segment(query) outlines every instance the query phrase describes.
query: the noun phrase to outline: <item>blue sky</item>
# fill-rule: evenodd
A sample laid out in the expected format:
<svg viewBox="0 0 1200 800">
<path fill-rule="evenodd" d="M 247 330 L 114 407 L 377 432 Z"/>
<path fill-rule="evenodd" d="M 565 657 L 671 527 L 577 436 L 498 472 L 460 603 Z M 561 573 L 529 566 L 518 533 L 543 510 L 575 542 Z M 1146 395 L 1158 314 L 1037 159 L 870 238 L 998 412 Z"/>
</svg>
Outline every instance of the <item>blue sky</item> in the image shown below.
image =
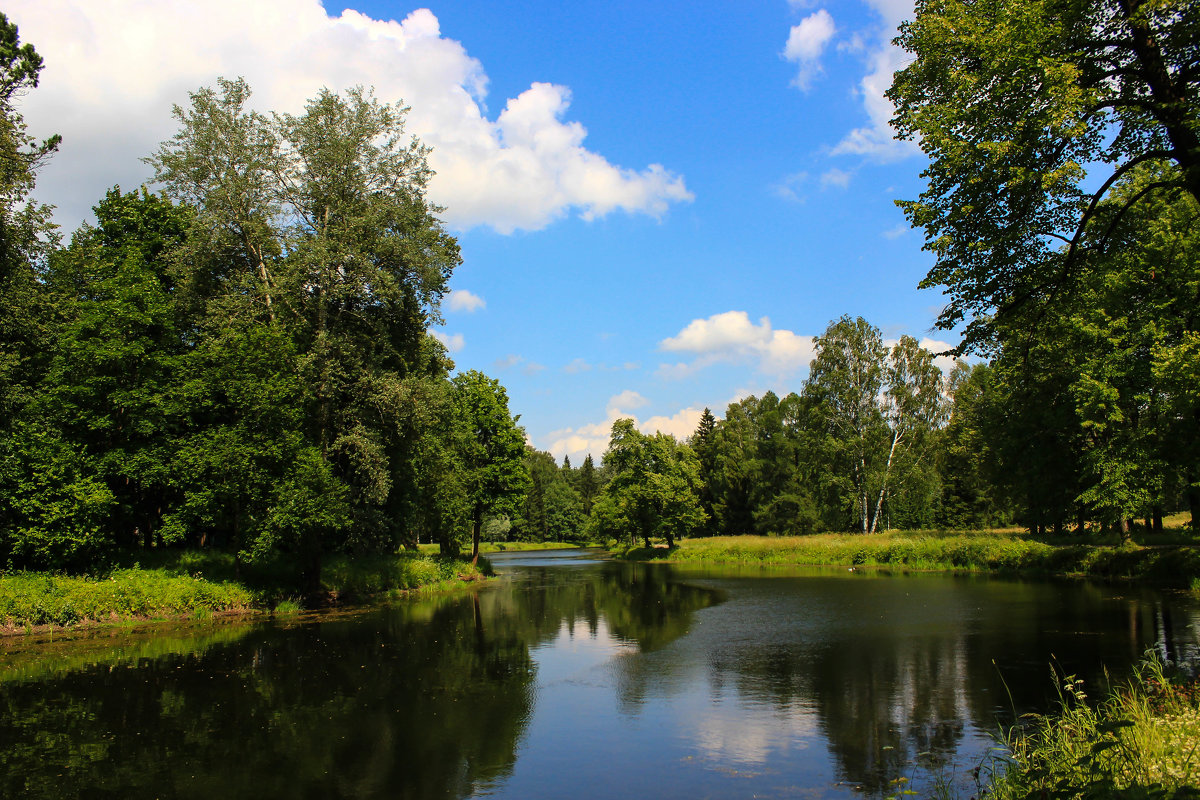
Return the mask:
<svg viewBox="0 0 1200 800">
<path fill-rule="evenodd" d="M 952 336 L 930 331 L 942 298 L 916 287 L 932 262 L 892 201 L 918 195 L 924 159 L 912 146 L 890 141 L 883 90 L 904 56 L 888 43 L 912 5 L 904 0 L 817 2 L 442 2 L 422 6 L 391 2 L 323 6 L 313 0 L 215 0 L 204 4 L 17 0 L 7 12 L 47 61 L 41 86 L 22 102 L 32 134 L 63 133 L 62 151 L 40 177 L 39 198 L 58 206 L 57 220 L 70 231 L 114 182 L 130 189 L 150 177 L 140 159 L 174 131 L 169 108 L 218 76 L 245 75 L 261 109 L 295 111 L 322 86 L 374 85 L 381 99 L 410 104 L 409 128 L 434 147 L 432 193 L 464 250 L 436 334 L 447 343 L 459 368 L 480 370 L 502 380 L 534 446 L 578 462 L 586 451 L 601 456 L 613 418 L 633 415 L 644 429 L 687 435 L 705 405 L 721 416 L 726 404 L 747 394 L 800 389 L 815 336 L 841 314 L 862 315 L 893 339 L 904 333 L 945 342 Z"/>
</svg>

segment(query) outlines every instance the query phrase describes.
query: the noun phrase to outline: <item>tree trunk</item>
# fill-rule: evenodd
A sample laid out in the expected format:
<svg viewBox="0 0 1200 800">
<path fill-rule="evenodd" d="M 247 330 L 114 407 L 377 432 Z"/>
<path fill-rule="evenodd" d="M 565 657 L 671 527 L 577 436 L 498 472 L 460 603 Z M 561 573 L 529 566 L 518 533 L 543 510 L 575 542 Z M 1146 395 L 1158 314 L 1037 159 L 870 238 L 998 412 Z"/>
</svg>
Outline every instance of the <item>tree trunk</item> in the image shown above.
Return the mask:
<svg viewBox="0 0 1200 800">
<path fill-rule="evenodd" d="M 893 436 L 893 440 L 889 452 L 882 483 L 875 509 L 874 515 L 871 522 L 870 530 L 871 534 L 876 532 L 878 522 L 887 488 L 890 469 L 896 448 L 900 438 L 898 430 Z"/>
<path fill-rule="evenodd" d="M 483 514 L 483 510 L 482 506 L 476 506 L 473 514 L 472 523 L 472 566 L 477 563 L 479 556 L 480 542 Z"/>
</svg>

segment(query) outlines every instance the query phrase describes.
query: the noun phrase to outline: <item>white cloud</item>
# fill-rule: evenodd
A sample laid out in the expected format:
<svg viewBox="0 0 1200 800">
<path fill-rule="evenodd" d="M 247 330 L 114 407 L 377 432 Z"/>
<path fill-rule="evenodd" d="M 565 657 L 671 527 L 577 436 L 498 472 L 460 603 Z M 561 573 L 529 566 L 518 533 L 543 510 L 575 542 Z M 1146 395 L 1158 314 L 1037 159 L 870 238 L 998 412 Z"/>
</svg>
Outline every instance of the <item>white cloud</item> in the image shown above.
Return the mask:
<svg viewBox="0 0 1200 800">
<path fill-rule="evenodd" d="M 692 407 L 684 408 L 671 415 L 656 415 L 641 422 L 631 409 L 643 407 L 650 402 L 636 391 L 627 390 L 608 399 L 605 420 L 549 433 L 547 437 L 551 442 L 547 450 L 558 459 L 568 455 L 573 463 L 579 463 L 590 453 L 595 461 L 599 462 L 608 446 L 612 425 L 617 419 L 632 418 L 638 430 L 647 434 L 662 432 L 681 440 L 693 434 L 704 411 Z"/>
<path fill-rule="evenodd" d="M 429 161 L 437 173 L 430 186 L 431 200 L 447 207 L 443 218 L 457 230 L 486 225 L 502 233 L 538 229 L 572 212 L 591 220 L 618 210 L 660 217 L 672 203 L 692 200 L 682 178 L 656 163 L 638 171 L 615 165 L 583 145 L 587 130 L 578 122 L 563 120 L 571 102 L 568 88 L 540 82 L 508 101 L 493 121 L 484 106 L 489 81 L 482 64 L 460 43 L 441 35 L 438 18 L 426 8 L 414 11 L 401 21 L 377 20 L 349 9 L 334 18 L 315 0 L 210 0 L 204 4 L 113 0 L 15 0 L 5 8 L 26 41 L 33 42 L 47 63 L 38 88 L 21 101 L 32 135 L 63 134 L 62 148 L 40 175 L 38 198 L 60 206 L 60 222 L 73 227 L 115 182 L 131 189 L 152 174 L 139 160 L 175 131 L 171 104 L 187 105 L 187 91 L 215 84 L 216 77 L 244 76 L 257 93 L 251 102 L 257 108 L 296 112 L 325 85 L 338 91 L 355 85 L 374 86 L 381 101 L 409 104 L 408 130 L 434 148 Z"/>
<path fill-rule="evenodd" d="M 832 167 L 821 175 L 820 180 L 822 187 L 835 186 L 843 189 L 848 187 L 853 176 L 851 172 Z"/>
<path fill-rule="evenodd" d="M 753 363 L 764 372 L 776 375 L 789 374 L 807 366 L 813 356 L 812 338 L 783 329 L 773 329 L 768 317 L 762 317 L 757 324 L 751 322 L 746 311 L 730 311 L 691 321 L 678 335 L 660 341 L 659 349 L 670 352 L 683 352 L 695 355 L 693 362 L 661 366 L 657 374 L 665 379 L 685 377 L 700 369 L 719 362 L 740 363 Z"/>
<path fill-rule="evenodd" d="M 639 431 L 649 434 L 660 432 L 670 435 L 681 441 L 695 432 L 703 413 L 702 409 L 688 407 L 671 416 L 653 416 L 638 424 Z"/>
<path fill-rule="evenodd" d="M 803 202 L 805 198 L 801 193 L 802 188 L 808 179 L 808 172 L 801 171 L 785 177 L 777 184 L 772 189 L 775 195 L 783 199 L 795 202 Z"/>
<path fill-rule="evenodd" d="M 486 303 L 484 299 L 466 290 L 457 289 L 450 292 L 446 301 L 447 308 L 451 311 L 462 311 L 467 313 L 471 313 L 486 307 Z"/>
<path fill-rule="evenodd" d="M 910 231 L 910 226 L 906 223 L 901 223 L 883 232 L 882 235 L 889 240 L 894 240 L 906 234 Z"/>
<path fill-rule="evenodd" d="M 592 365 L 582 358 L 575 358 L 563 367 L 563 372 L 570 374 L 576 374 L 592 370 Z"/>
<path fill-rule="evenodd" d="M 800 65 L 797 75 L 792 84 L 803 90 L 807 90 L 812 80 L 821 70 L 819 60 L 826 46 L 836 32 L 835 24 L 831 15 L 824 9 L 820 9 L 802 20 L 798 25 L 792 26 L 782 55 L 789 61 Z"/>
<path fill-rule="evenodd" d="M 872 43 L 866 46 L 868 71 L 859 83 L 859 91 L 869 123 L 847 134 L 832 150 L 833 154 L 853 154 L 865 156 L 877 161 L 895 161 L 917 153 L 920 149 L 912 142 L 896 141 L 889 123 L 895 108 L 883 93 L 891 86 L 894 72 L 906 65 L 911 56 L 892 43 L 900 23 L 913 15 L 913 0 L 867 0 L 868 4 L 881 16 L 882 24 Z"/>
<path fill-rule="evenodd" d="M 515 354 L 509 354 L 509 355 L 493 362 L 494 367 L 498 369 L 509 369 L 524 361 L 523 357 Z"/>
<path fill-rule="evenodd" d="M 450 334 L 430 328 L 427 332 L 434 338 L 443 344 L 450 353 L 455 353 L 461 351 L 465 346 L 465 340 L 463 334 L 460 333 Z"/>
<path fill-rule="evenodd" d="M 650 401 L 636 391 L 630 390 L 626 390 L 610 398 L 607 407 L 610 413 L 618 413 L 624 411 L 628 411 L 648 405 Z"/>
</svg>

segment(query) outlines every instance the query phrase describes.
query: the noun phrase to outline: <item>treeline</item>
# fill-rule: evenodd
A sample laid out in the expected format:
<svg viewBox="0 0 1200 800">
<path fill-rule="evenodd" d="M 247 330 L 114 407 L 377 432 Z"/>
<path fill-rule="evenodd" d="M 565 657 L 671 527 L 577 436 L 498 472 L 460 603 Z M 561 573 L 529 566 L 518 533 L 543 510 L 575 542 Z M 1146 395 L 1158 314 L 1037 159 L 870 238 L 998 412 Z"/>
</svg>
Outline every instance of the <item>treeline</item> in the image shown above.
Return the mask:
<svg viewBox="0 0 1200 800">
<path fill-rule="evenodd" d="M 835 320 L 815 342 L 815 357 L 801 391 L 781 398 L 771 392 L 730 404 L 719 421 L 706 408 L 695 433 L 682 443 L 665 434 L 643 435 L 629 419 L 617 421 L 601 468 L 556 466 L 550 454 L 529 451 L 527 461 L 536 484 L 508 535 L 534 539 L 590 538 L 673 542 L 680 535 L 794 535 L 823 531 L 875 531 L 885 529 L 972 529 L 1017 525 L 1042 534 L 1129 532 L 1135 524 L 1162 531 L 1164 514 L 1183 508 L 1197 516 L 1195 400 L 1171 372 L 1156 378 L 1153 361 L 1140 361 L 1137 336 L 1165 335 L 1165 319 L 1134 325 L 1148 305 L 1122 310 L 1132 343 L 1093 328 L 1093 339 L 1075 343 L 1058 325 L 1079 332 L 1061 319 L 1045 321 L 1035 347 L 1024 334 L 1003 348 L 991 364 L 956 361 L 947 375 L 935 363 L 935 354 L 907 335 L 887 349 L 879 330 L 860 318 Z"/>
<path fill-rule="evenodd" d="M 523 435 L 509 411 L 503 386 L 474 371 L 454 376 L 446 350 L 427 332 L 460 255 L 426 196 L 427 150 L 404 132 L 405 108 L 378 103 L 369 91 L 320 92 L 299 116 L 253 112 L 248 85 L 238 79 L 196 91 L 187 108 L 174 108 L 179 131 L 147 159 L 163 194 L 113 189 L 95 206 L 96 221 L 61 241 L 50 222 L 50 210 L 28 201 L 37 166 L 59 142 L 32 143 L 12 101 L 36 85 L 42 60 L 0 16 L 4 60 L 0 65 L 0 522 L 0 568 L 97 569 L 131 548 L 169 546 L 220 547 L 252 560 L 287 555 L 315 587 L 324 557 L 332 552 L 391 552 L 433 540 L 455 554 L 487 514 L 504 513 L 524 492 Z"/>
</svg>

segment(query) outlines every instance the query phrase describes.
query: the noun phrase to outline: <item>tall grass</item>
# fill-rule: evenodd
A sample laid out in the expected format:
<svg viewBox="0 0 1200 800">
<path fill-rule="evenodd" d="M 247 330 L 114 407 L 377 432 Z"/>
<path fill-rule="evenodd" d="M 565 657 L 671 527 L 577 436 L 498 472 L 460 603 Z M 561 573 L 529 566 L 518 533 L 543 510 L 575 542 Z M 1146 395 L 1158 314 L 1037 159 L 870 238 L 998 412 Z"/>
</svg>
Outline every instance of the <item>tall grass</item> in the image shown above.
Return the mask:
<svg viewBox="0 0 1200 800">
<path fill-rule="evenodd" d="M 788 537 L 730 536 L 682 540 L 674 550 L 634 548 L 616 552 L 623 557 L 637 560 L 655 558 L 679 562 L 786 565 L 820 565 L 878 567 L 907 570 L 943 570 L 1045 574 L 1090 575 L 1103 577 L 1144 578 L 1187 587 L 1200 573 L 1200 550 L 1191 547 L 1149 548 L 1130 545 L 1112 547 L 1086 544 L 1055 545 L 1020 534 L 976 532 L 889 532 L 876 534 L 822 534 Z"/>
<path fill-rule="evenodd" d="M 299 597 L 304 594 L 297 565 L 285 559 L 250 565 L 237 563 L 231 554 L 190 551 L 167 551 L 140 554 L 149 566 L 136 563 L 98 577 L 25 572 L 0 574 L 0 629 L 12 632 L 43 625 L 70 626 L 79 623 L 112 623 L 137 619 L 174 618 L 205 618 L 219 612 L 273 609 L 279 614 L 294 613 L 300 609 Z M 476 565 L 430 554 L 405 553 L 386 556 L 339 556 L 329 559 L 322 570 L 321 600 L 347 601 L 438 589 L 482 579 L 492 571 L 485 558 Z"/>
<path fill-rule="evenodd" d="M 65 626 L 84 621 L 116 621 L 141 618 L 190 616 L 199 610 L 211 612 L 249 609 L 255 605 L 256 597 L 250 590 L 237 584 L 175 574 L 163 569 L 119 569 L 102 578 L 68 576 L 18 572 L 0 576 L 0 624 L 15 627 L 49 624 Z"/>
<path fill-rule="evenodd" d="M 1111 689 L 1106 699 L 1094 705 L 1087 700 L 1081 681 L 1069 676 L 1059 679 L 1059 708 L 1054 714 L 1033 716 L 1025 726 L 1013 729 L 1006 739 L 1010 756 L 994 768 L 988 795 L 1001 800 L 1032 797 L 1047 798 L 1167 798 L 1200 797 L 1200 707 L 1196 682 L 1176 684 L 1166 677 L 1162 662 L 1152 656 L 1129 686 Z"/>
</svg>

